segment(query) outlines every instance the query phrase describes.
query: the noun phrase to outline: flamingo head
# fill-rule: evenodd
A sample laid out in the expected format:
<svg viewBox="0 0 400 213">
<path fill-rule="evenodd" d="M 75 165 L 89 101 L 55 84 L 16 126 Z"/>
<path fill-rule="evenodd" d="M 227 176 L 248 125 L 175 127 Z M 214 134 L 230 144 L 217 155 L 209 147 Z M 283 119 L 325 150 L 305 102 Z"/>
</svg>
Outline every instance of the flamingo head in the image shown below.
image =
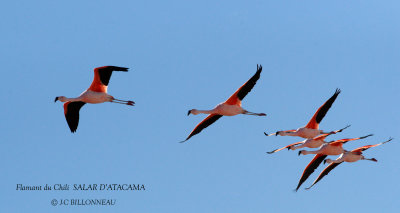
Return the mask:
<svg viewBox="0 0 400 213">
<path fill-rule="evenodd" d="M 64 96 L 57 96 L 54 101 L 54 102 L 58 101 L 65 102 L 66 97 Z"/>
<path fill-rule="evenodd" d="M 189 110 L 187 114 L 189 116 L 191 114 L 196 115 L 200 113 L 195 109 L 191 109 L 193 110 Z"/>
</svg>

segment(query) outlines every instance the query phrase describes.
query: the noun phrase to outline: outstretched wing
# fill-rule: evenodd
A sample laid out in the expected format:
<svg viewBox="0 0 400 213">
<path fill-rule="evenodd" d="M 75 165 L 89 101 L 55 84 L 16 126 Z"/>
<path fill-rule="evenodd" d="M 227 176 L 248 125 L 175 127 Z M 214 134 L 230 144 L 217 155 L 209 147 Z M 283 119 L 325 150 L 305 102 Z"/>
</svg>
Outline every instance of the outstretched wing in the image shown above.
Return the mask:
<svg viewBox="0 0 400 213">
<path fill-rule="evenodd" d="M 347 142 L 356 140 L 363 139 L 374 135 L 372 134 L 370 134 L 368 135 L 356 138 L 343 139 L 337 140 L 330 142 L 330 145 L 337 145 L 341 143 L 342 144 L 347 143 Z"/>
<path fill-rule="evenodd" d="M 318 136 L 312 139 L 315 140 L 325 140 L 325 138 L 332 134 L 337 134 L 335 133 L 341 132 L 345 129 L 351 126 L 349 125 L 347 125 L 347 126 L 341 129 L 337 130 L 324 134 Z"/>
<path fill-rule="evenodd" d="M 128 70 L 129 69 L 124 67 L 110 66 L 102 66 L 104 67 L 99 67 L 94 69 L 94 78 L 92 83 L 90 87 L 89 88 L 90 90 L 98 92 L 107 92 L 107 87 L 111 76 L 113 71 L 122 71 L 127 72 Z"/>
<path fill-rule="evenodd" d="M 64 112 L 66 120 L 70 129 L 72 133 L 76 132 L 78 126 L 79 120 L 79 112 L 82 106 L 86 103 L 79 101 L 76 102 L 68 102 L 64 103 L 63 108 L 64 106 Z"/>
<path fill-rule="evenodd" d="M 257 81 L 260 77 L 260 75 L 262 71 L 262 67 L 261 65 L 257 65 L 257 72 L 244 84 L 228 99 L 224 102 L 230 105 L 241 105 L 241 100 L 243 100 L 246 95 L 250 92 L 255 85 Z"/>
<path fill-rule="evenodd" d="M 357 148 L 351 151 L 354 152 L 361 152 L 373 147 L 375 147 L 386 143 L 391 141 L 393 138 L 388 138 L 390 139 L 384 142 L 379 143 L 374 145 L 368 145 Z"/>
<path fill-rule="evenodd" d="M 336 90 L 333 96 L 324 103 L 315 113 L 311 119 L 306 126 L 306 128 L 317 129 L 319 128 L 319 124 L 322 120 L 334 102 L 341 91 L 340 89 L 336 89 Z"/>
<path fill-rule="evenodd" d="M 295 190 L 297 191 L 300 187 L 315 170 L 321 163 L 326 157 L 328 155 L 318 154 L 311 160 L 311 161 L 304 170 L 302 175 L 300 179 L 297 187 Z"/>
<path fill-rule="evenodd" d="M 221 115 L 215 114 L 211 114 L 208 116 L 195 127 L 187 138 L 183 141 L 181 142 L 184 142 L 191 138 L 193 136 L 201 132 L 201 131 L 209 126 L 217 120 L 223 116 Z"/>
<path fill-rule="evenodd" d="M 328 175 L 330 171 L 331 171 L 337 166 L 343 162 L 339 162 L 341 163 L 332 163 L 327 166 L 320 174 L 310 187 L 309 187 L 305 189 L 309 189 L 322 179 L 324 176 Z"/>
<path fill-rule="evenodd" d="M 284 149 L 288 149 L 292 146 L 304 143 L 305 142 L 301 141 L 299 142 L 293 143 L 281 148 L 273 150 L 274 151 L 267 152 L 268 154 L 272 154 L 276 152 L 280 151 Z"/>
</svg>

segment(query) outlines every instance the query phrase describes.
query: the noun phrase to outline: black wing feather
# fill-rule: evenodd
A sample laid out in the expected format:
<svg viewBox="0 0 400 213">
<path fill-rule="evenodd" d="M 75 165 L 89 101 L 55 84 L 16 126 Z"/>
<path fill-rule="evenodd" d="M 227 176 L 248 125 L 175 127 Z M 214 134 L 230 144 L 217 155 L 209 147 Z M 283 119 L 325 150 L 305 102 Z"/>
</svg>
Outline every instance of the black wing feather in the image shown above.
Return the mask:
<svg viewBox="0 0 400 213">
<path fill-rule="evenodd" d="M 311 186 L 306 189 L 309 189 L 322 179 L 324 176 L 328 175 L 331 170 L 332 170 L 337 166 L 343 162 L 339 162 L 341 163 L 332 163 L 325 168 L 320 174 L 316 180 L 315 180 Z"/>
<path fill-rule="evenodd" d="M 67 111 L 65 115 L 66 120 L 70 129 L 72 133 L 76 132 L 78 126 L 79 120 L 79 112 L 82 106 L 86 104 L 85 103 L 80 101 L 76 101 L 78 102 L 73 102 L 69 103 L 67 107 Z"/>
<path fill-rule="evenodd" d="M 300 179 L 297 187 L 296 190 L 297 191 L 300 187 L 308 178 L 315 170 L 327 156 L 328 155 L 325 155 L 317 154 L 307 166 L 303 172 L 303 173 Z"/>
<path fill-rule="evenodd" d="M 242 86 L 240 90 L 237 94 L 237 96 L 239 100 L 243 100 L 246 95 L 250 92 L 255 85 L 257 81 L 260 77 L 261 71 L 262 71 L 262 67 L 261 65 L 257 65 L 257 72 Z"/>
<path fill-rule="evenodd" d="M 212 116 L 207 119 L 207 118 L 200 123 L 195 128 L 186 139 L 185 141 L 181 141 L 183 142 L 187 141 L 189 139 L 193 136 L 199 133 L 204 129 L 216 121 L 220 118 L 222 117 L 222 115 L 214 114 Z"/>
<path fill-rule="evenodd" d="M 332 105 L 334 101 L 335 101 L 337 97 L 340 94 L 341 90 L 337 88 L 333 96 L 325 102 L 323 106 L 320 109 L 316 117 L 316 123 L 318 123 L 319 124 L 322 120 Z"/>
<path fill-rule="evenodd" d="M 110 79 L 113 71 L 122 71 L 127 72 L 128 70 L 129 69 L 124 67 L 110 66 L 106 66 L 104 67 L 98 68 L 98 72 L 100 77 L 100 81 L 106 86 L 108 86 L 109 82 Z"/>
</svg>

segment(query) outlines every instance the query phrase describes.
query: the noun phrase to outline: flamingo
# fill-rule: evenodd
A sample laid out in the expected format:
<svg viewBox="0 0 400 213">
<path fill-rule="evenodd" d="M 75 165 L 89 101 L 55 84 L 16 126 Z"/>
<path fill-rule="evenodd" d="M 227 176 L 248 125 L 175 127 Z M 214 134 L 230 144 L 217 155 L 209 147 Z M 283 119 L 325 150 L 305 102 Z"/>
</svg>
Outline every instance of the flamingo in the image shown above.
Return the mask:
<svg viewBox="0 0 400 213">
<path fill-rule="evenodd" d="M 374 147 L 379 146 L 386 143 L 391 141 L 394 138 L 389 138 L 389 140 L 376 144 L 372 145 L 368 145 L 357 148 L 351 151 L 346 151 L 343 153 L 335 160 L 328 159 L 324 160 L 324 164 L 329 162 L 329 164 L 320 174 L 310 187 L 306 188 L 307 190 L 309 189 L 322 179 L 324 176 L 328 175 L 330 171 L 331 171 L 337 166 L 343 162 L 355 162 L 361 160 L 368 160 L 376 162 L 378 161 L 374 158 L 365 158 L 362 154 L 362 152 L 370 148 Z"/>
<path fill-rule="evenodd" d="M 257 64 L 257 70 L 255 74 L 245 83 L 232 95 L 224 102 L 217 105 L 214 109 L 210 110 L 204 110 L 192 109 L 187 112 L 188 117 L 191 114 L 196 115 L 201 113 L 204 114 L 210 114 L 196 126 L 185 140 L 181 142 L 181 143 L 186 141 L 206 128 L 223 116 L 232 116 L 240 114 L 260 116 L 266 116 L 266 113 L 256 113 L 250 112 L 242 108 L 241 102 L 245 97 L 252 89 L 255 85 L 257 81 L 260 77 L 262 70 L 262 66 Z"/>
<path fill-rule="evenodd" d="M 284 150 L 282 149 L 294 150 L 305 147 L 310 148 L 317 148 L 328 142 L 324 142 L 325 138 L 332 134 L 337 134 L 335 133 L 341 132 L 345 129 L 351 126 L 349 125 L 341 129 L 324 134 L 318 136 L 310 139 L 306 139 L 302 141 L 290 144 L 284 147 L 277 149 L 274 150 L 266 153 L 271 154 L 272 154 L 279 151 Z"/>
<path fill-rule="evenodd" d="M 127 72 L 128 68 L 123 67 L 111 66 L 104 66 L 102 67 L 98 67 L 94 69 L 94 78 L 92 83 L 88 89 L 81 93 L 79 97 L 75 98 L 68 98 L 64 96 L 60 96 L 56 97 L 54 102 L 58 101 L 66 103 L 63 104 L 65 117 L 69 127 L 72 133 L 76 132 L 78 126 L 79 120 L 79 112 L 82 106 L 88 103 L 95 104 L 99 103 L 110 102 L 129 105 L 134 106 L 134 101 L 127 101 L 116 99 L 112 96 L 107 93 L 108 84 L 113 71 L 120 71 Z"/>
<path fill-rule="evenodd" d="M 334 102 L 341 91 L 340 89 L 336 89 L 336 90 L 332 97 L 327 100 L 315 113 L 311 119 L 307 124 L 306 126 L 296 129 L 298 130 L 293 130 L 277 131 L 276 133 L 268 134 L 264 132 L 265 135 L 268 136 L 276 135 L 277 137 L 278 135 L 285 136 L 296 136 L 304 138 L 313 138 L 321 134 L 325 134 L 329 132 L 326 132 L 326 133 L 321 130 L 319 130 L 319 124 L 322 120 Z"/>
<path fill-rule="evenodd" d="M 312 154 L 316 154 L 315 156 L 306 167 L 304 170 L 297 187 L 294 191 L 297 191 L 303 183 L 315 170 L 320 164 L 327 156 L 328 155 L 339 155 L 346 151 L 343 148 L 343 144 L 348 142 L 351 141 L 362 139 L 372 136 L 374 134 L 370 134 L 368 135 L 356 138 L 344 139 L 332 141 L 325 144 L 318 150 L 313 151 L 301 150 L 299 151 L 298 155 L 303 154 L 303 155 Z"/>
</svg>

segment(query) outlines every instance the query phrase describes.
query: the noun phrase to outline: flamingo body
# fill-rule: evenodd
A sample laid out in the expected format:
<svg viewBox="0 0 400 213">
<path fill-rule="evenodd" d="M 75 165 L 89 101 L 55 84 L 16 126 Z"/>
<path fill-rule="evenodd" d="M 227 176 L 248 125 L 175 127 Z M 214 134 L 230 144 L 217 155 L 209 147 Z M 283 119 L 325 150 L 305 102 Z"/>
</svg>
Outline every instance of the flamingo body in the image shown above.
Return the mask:
<svg viewBox="0 0 400 213">
<path fill-rule="evenodd" d="M 277 135 L 284 136 L 296 136 L 304 138 L 311 138 L 311 139 L 319 135 L 323 132 L 322 130 L 309 128 L 305 127 L 301 127 L 294 131 L 288 130 L 290 131 L 279 131 L 275 134 Z"/>
<path fill-rule="evenodd" d="M 77 98 L 86 103 L 88 103 L 95 104 L 107 102 L 111 102 L 114 98 L 110 95 L 106 93 L 93 91 L 88 89 L 89 90 L 86 90 Z"/>
<path fill-rule="evenodd" d="M 319 139 L 309 138 L 305 140 L 304 140 L 302 144 L 303 145 L 297 146 L 291 146 L 290 149 L 293 150 L 294 150 L 305 147 L 310 148 L 316 148 L 320 147 L 325 143 L 326 143 L 323 139 Z"/>
<path fill-rule="evenodd" d="M 347 153 L 342 153 L 337 160 L 330 162 L 329 162 L 330 160 L 331 159 L 327 159 L 326 162 L 328 163 L 336 162 L 334 163 L 345 162 L 350 162 L 350 163 L 358 161 L 364 158 L 364 156 L 362 154 L 350 152 L 345 152 Z"/>
<path fill-rule="evenodd" d="M 302 150 L 299 152 L 299 156 L 301 154 L 306 155 L 311 154 L 315 154 L 332 155 L 339 155 L 344 152 L 344 150 L 341 144 L 331 144 L 327 143 L 323 145 L 322 145 L 320 149 L 319 150 L 311 151 L 306 150 Z"/>
<path fill-rule="evenodd" d="M 205 114 L 217 114 L 225 116 L 232 116 L 240 114 L 242 114 L 245 110 L 241 107 L 237 105 L 232 105 L 224 103 L 219 103 L 214 109 L 210 110 L 198 110 L 194 109 L 189 112 L 195 115 L 202 113 Z"/>
</svg>

